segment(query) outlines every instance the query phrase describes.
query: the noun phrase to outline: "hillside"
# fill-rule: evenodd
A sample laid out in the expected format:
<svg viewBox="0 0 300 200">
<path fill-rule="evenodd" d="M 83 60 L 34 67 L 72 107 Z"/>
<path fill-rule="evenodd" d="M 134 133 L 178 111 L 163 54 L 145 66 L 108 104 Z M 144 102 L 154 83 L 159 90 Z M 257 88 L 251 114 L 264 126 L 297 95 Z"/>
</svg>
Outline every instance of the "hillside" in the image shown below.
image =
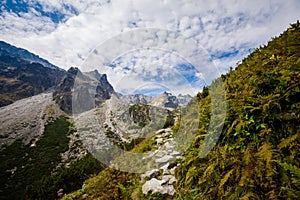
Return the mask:
<svg viewBox="0 0 300 200">
<path fill-rule="evenodd" d="M 299 21 L 277 38 L 273 38 L 266 46 L 258 48 L 246 58 L 242 62 L 236 69 L 221 77 L 225 84 L 227 100 L 227 113 L 224 128 L 217 144 L 211 152 L 204 158 L 197 157 L 201 143 L 201 139 L 196 139 L 192 146 L 186 154 L 177 173 L 178 180 L 177 187 L 180 197 L 187 196 L 200 199 L 289 199 L 295 199 L 300 197 L 300 156 L 299 151 L 300 119 L 300 25 Z M 204 105 L 209 104 L 210 96 L 203 97 L 200 93 L 199 100 Z M 207 128 L 204 123 L 201 123 L 199 134 L 203 134 Z M 208 120 L 207 116 L 200 120 L 203 122 Z"/>
<path fill-rule="evenodd" d="M 56 84 L 65 73 L 65 71 L 51 64 L 47 61 L 41 58 L 34 54 L 27 51 L 27 50 L 15 47 L 0 40 L 0 107 L 8 105 L 12 103 L 17 100 L 36 95 L 46 91 L 55 86 Z"/>
<path fill-rule="evenodd" d="M 173 196 L 159 193 L 149 194 L 143 194 L 142 187 L 145 181 L 141 180 L 140 174 L 132 174 L 107 168 L 98 175 L 86 181 L 83 188 L 64 197 L 64 199 L 298 199 L 300 195 L 300 148 L 299 143 L 300 127 L 300 24 L 299 21 L 278 37 L 273 39 L 265 46 L 256 49 L 233 70 L 217 79 L 193 99 L 199 101 L 199 130 L 192 144 L 179 161 L 175 176 L 177 180 L 175 188 L 177 193 Z M 211 104 L 210 88 L 215 87 L 223 80 L 226 93 L 227 112 L 224 127 L 216 146 L 210 151 L 206 157 L 202 158 L 200 150 L 207 132 L 210 120 Z M 135 146 L 131 152 L 146 152 L 154 148 L 157 142 L 154 137 L 150 137 Z M 172 130 L 177 131 L 176 123 Z M 157 178 L 163 172 L 159 171 Z"/>
</svg>

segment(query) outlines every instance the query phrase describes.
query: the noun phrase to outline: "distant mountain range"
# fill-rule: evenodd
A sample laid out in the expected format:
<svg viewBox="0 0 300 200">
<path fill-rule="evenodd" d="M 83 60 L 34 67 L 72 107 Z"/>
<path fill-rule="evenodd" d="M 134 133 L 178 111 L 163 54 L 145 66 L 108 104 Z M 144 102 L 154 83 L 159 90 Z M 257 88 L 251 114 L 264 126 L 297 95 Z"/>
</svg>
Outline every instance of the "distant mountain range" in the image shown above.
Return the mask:
<svg viewBox="0 0 300 200">
<path fill-rule="evenodd" d="M 50 63 L 46 60 L 24 49 L 13 46 L 3 41 L 0 41 L 0 107 L 10 104 L 17 100 L 39 94 L 51 88 L 54 88 L 53 98 L 63 111 L 64 111 L 68 114 L 72 114 L 72 92 L 75 80 L 75 78 L 80 79 L 86 83 L 86 86 L 81 85 L 80 91 L 77 95 L 83 95 L 90 98 L 86 99 L 85 102 L 80 104 L 81 108 L 77 108 L 78 112 L 85 111 L 89 108 L 92 108 L 104 100 L 110 98 L 111 94 L 117 94 L 107 79 L 106 74 L 101 74 L 97 71 L 89 72 L 82 72 L 77 68 L 70 68 L 67 72 L 64 70 Z M 150 104 L 155 106 L 159 106 L 171 108 L 176 108 L 180 105 L 186 104 L 192 97 L 189 95 L 179 95 L 178 97 L 166 92 L 156 97 L 152 97 L 141 94 L 131 95 L 118 95 L 125 102 L 129 104 Z M 90 85 L 92 83 L 97 83 L 94 86 Z M 93 86 L 95 91 L 90 91 Z"/>
<path fill-rule="evenodd" d="M 179 94 L 178 96 L 175 96 L 170 93 L 166 92 L 164 92 L 158 96 L 154 97 L 148 96 L 142 94 L 128 95 L 120 95 L 121 98 L 125 101 L 130 104 L 149 104 L 154 106 L 158 106 L 172 108 L 176 108 L 181 105 L 185 105 L 186 104 L 191 100 L 192 96 L 188 94 L 186 95 Z"/>
</svg>

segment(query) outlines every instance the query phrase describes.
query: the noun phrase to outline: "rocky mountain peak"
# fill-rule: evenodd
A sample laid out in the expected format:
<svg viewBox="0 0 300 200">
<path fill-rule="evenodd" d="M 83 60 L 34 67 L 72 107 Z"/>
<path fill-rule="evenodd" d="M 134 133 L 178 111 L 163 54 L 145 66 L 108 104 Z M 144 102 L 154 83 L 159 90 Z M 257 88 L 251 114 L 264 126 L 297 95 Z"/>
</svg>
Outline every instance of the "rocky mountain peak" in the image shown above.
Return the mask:
<svg viewBox="0 0 300 200">
<path fill-rule="evenodd" d="M 72 75 L 70 74 L 74 75 L 78 75 L 77 74 L 79 70 L 77 67 L 72 67 L 67 71 L 68 73 L 68 74 Z"/>
<path fill-rule="evenodd" d="M 64 111 L 68 114 L 76 113 L 80 113 L 94 108 L 99 105 L 105 100 L 110 99 L 111 94 L 115 93 L 114 89 L 108 81 L 106 74 L 100 74 L 97 70 L 89 72 L 81 72 L 77 67 L 71 67 L 67 72 L 67 74 L 63 77 L 59 83 L 55 88 L 53 94 L 53 98 L 63 111 Z"/>
<path fill-rule="evenodd" d="M 151 104 L 155 105 L 156 106 L 161 106 L 171 108 L 177 108 L 179 106 L 178 101 L 176 96 L 172 95 L 172 94 L 165 91 L 165 92 L 158 96 L 153 98 L 153 101 L 152 99 Z"/>
</svg>

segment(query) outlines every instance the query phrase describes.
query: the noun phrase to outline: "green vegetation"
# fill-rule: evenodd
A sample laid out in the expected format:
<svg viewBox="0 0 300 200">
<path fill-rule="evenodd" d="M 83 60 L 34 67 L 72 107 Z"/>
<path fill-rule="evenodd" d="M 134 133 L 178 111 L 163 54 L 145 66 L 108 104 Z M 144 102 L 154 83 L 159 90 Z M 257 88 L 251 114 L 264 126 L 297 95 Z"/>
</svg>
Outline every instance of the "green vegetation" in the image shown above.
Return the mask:
<svg viewBox="0 0 300 200">
<path fill-rule="evenodd" d="M 138 199 L 142 200 L 151 199 L 155 200 L 160 199 L 172 199 L 168 195 L 156 194 L 145 196 L 141 190 L 142 186 L 142 182 L 140 182 L 140 175 L 131 173 L 123 172 L 110 168 L 106 168 L 97 175 L 89 179 L 84 182 L 84 187 L 74 192 L 63 197 L 64 200 L 79 199 L 101 200 L 114 199 L 123 199 L 127 200 L 134 199 Z M 151 136 L 141 141 L 130 151 L 136 153 L 142 153 L 150 151 L 153 148 L 155 141 Z"/>
<path fill-rule="evenodd" d="M 84 181 L 89 178 L 93 175 L 97 174 L 104 168 L 103 165 L 90 154 L 81 159 L 74 162 L 68 167 L 63 167 L 56 173 L 54 175 L 44 176 L 39 180 L 30 185 L 26 189 L 26 198 L 31 199 L 49 199 L 49 200 L 58 198 L 57 191 L 62 188 L 64 193 L 69 193 L 76 190 L 81 188 Z"/>
<path fill-rule="evenodd" d="M 177 183 L 177 193 L 175 197 L 168 197 L 161 195 L 154 195 L 144 196 L 141 191 L 141 183 L 137 174 L 130 174 L 107 168 L 98 175 L 86 181 L 84 188 L 66 196 L 64 199 L 209 199 L 298 199 L 300 195 L 300 148 L 299 144 L 300 132 L 300 26 L 298 21 L 277 38 L 272 39 L 267 46 L 258 48 L 246 58 L 242 62 L 235 70 L 230 70 L 228 74 L 223 75 L 200 93 L 191 101 L 199 101 L 199 111 L 198 119 L 200 123 L 191 147 L 187 150 L 176 171 Z M 209 89 L 217 86 L 220 81 L 224 82 L 227 100 L 227 113 L 224 128 L 216 145 L 205 158 L 200 158 L 200 150 L 208 130 L 212 108 L 211 99 Z M 132 149 L 133 152 L 143 152 L 151 149 L 152 140 L 147 138 Z M 188 116 L 179 120 L 184 122 L 189 118 L 194 119 L 195 113 L 188 107 L 182 111 Z M 183 126 L 177 123 L 173 127 L 175 134 L 179 134 L 178 130 Z M 185 130 L 187 134 L 191 130 Z"/>
<path fill-rule="evenodd" d="M 98 161 L 97 161 L 89 155 L 83 159 L 75 162 L 68 168 L 61 168 L 55 175 L 51 175 L 51 173 L 61 160 L 60 153 L 65 152 L 68 148 L 69 139 L 67 136 L 75 131 L 74 127 L 65 117 L 61 117 L 46 125 L 44 134 L 36 143 L 36 147 L 29 147 L 29 145 L 24 145 L 22 141 L 18 140 L 6 147 L 1 149 L 0 153 L 1 157 L 0 170 L 0 199 L 25 199 L 25 195 L 27 199 L 53 199 L 57 198 L 57 192 L 60 188 L 64 189 L 64 192 L 70 192 L 80 188 L 84 180 L 89 177 L 89 174 L 94 174 L 99 172 L 102 168 Z"/>
<path fill-rule="evenodd" d="M 143 127 L 147 125 L 151 122 L 149 111 L 149 105 L 141 104 L 135 104 L 129 107 L 129 113 L 130 115 L 133 119 L 134 123 L 138 124 L 138 126 Z"/>
<path fill-rule="evenodd" d="M 185 157 L 177 171 L 176 176 L 178 180 L 177 187 L 179 199 L 297 199 L 300 195 L 300 148 L 299 144 L 300 132 L 300 26 L 298 21 L 279 37 L 271 40 L 268 45 L 257 49 L 246 58 L 242 62 L 235 70 L 221 77 L 225 85 L 227 100 L 227 113 L 224 127 L 218 142 L 212 151 L 204 158 L 198 157 L 203 140 L 197 136 L 193 144 L 186 153 Z M 201 104 L 200 112 L 201 122 L 199 129 L 199 136 L 207 131 L 206 123 L 210 117 L 203 108 L 211 104 L 209 100 L 210 94 L 204 91 L 198 96 Z M 215 81 L 210 87 L 214 87 Z"/>
<path fill-rule="evenodd" d="M 49 123 L 45 128 L 45 132 L 41 139 L 36 143 L 36 147 L 32 147 L 26 146 L 19 140 L 1 150 L 1 160 L 0 169 L 2 173 L 0 178 L 1 188 L 0 199 L 22 199 L 24 198 L 26 186 L 29 185 L 38 180 L 45 175 L 49 175 L 59 162 L 60 160 L 60 154 L 68 149 L 68 143 L 69 139 L 67 137 L 69 122 L 63 117 Z M 12 169 L 16 170 L 10 171 Z"/>
</svg>

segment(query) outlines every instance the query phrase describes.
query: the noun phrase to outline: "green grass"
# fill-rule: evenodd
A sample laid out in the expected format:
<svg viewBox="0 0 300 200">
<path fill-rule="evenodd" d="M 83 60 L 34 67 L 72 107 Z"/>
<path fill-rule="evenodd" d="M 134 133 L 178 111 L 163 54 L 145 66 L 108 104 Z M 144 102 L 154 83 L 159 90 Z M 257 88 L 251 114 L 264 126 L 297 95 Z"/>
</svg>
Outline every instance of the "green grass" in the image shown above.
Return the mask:
<svg viewBox="0 0 300 200">
<path fill-rule="evenodd" d="M 1 157 L 0 172 L 0 199 L 24 199 L 26 189 L 27 187 L 27 192 L 26 197 L 32 199 L 55 199 L 57 196 L 56 192 L 59 188 L 63 188 L 66 193 L 80 188 L 84 180 L 88 178 L 90 174 L 98 173 L 103 167 L 99 162 L 90 155 L 86 156 L 85 158 L 74 163 L 68 168 L 62 168 L 53 176 L 50 174 L 60 161 L 60 153 L 65 152 L 68 148 L 69 138 L 66 136 L 75 130 L 74 127 L 65 117 L 61 117 L 45 126 L 45 132 L 34 148 L 30 148 L 29 145 L 24 145 L 21 140 L 18 140 L 6 147 L 1 149 L 0 153 Z M 9 171 L 7 170 L 16 169 L 16 170 L 13 174 Z"/>
<path fill-rule="evenodd" d="M 46 125 L 44 134 L 39 141 L 37 141 L 35 148 L 30 148 L 29 145 L 25 145 L 19 140 L 0 150 L 1 158 L 0 168 L 1 172 L 0 184 L 1 186 L 0 199 L 23 199 L 25 196 L 25 192 L 26 186 L 38 180 L 42 177 L 51 173 L 51 172 L 60 161 L 60 154 L 68 149 L 68 143 L 69 139 L 67 137 L 69 122 L 63 117 L 60 118 Z M 12 169 L 16 167 L 16 171 L 13 173 L 6 171 Z"/>
</svg>

